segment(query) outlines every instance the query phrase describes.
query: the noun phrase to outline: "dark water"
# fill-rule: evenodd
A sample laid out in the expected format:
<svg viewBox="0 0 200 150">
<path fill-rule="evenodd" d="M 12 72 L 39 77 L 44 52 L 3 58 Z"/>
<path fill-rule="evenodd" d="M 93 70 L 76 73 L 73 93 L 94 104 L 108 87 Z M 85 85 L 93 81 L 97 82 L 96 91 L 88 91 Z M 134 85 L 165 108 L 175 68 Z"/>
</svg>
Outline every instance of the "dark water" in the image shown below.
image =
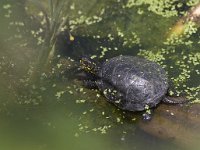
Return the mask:
<svg viewBox="0 0 200 150">
<path fill-rule="evenodd" d="M 178 40 L 177 39 L 166 42 L 169 34 L 169 28 L 173 26 L 181 17 L 182 12 L 188 11 L 186 6 L 180 2 L 180 8 L 175 11 L 181 16 L 173 15 L 174 11 L 173 7 L 178 6 L 177 1 L 165 6 L 160 2 L 142 2 L 129 3 L 132 1 L 94 1 L 56 1 L 46 0 L 42 2 L 21 0 L 14 2 L 10 0 L 2 0 L 0 3 L 0 46 L 0 134 L 0 149 L 8 150 L 13 149 L 40 150 L 93 149 L 124 150 L 161 149 L 165 150 L 195 149 L 199 147 L 199 143 L 195 142 L 200 129 L 193 126 L 187 128 L 189 134 L 189 138 L 194 142 L 187 143 L 187 136 L 184 131 L 183 137 L 176 140 L 169 138 L 163 139 L 141 128 L 140 123 L 141 114 L 137 113 L 123 112 L 112 105 L 106 102 L 105 98 L 97 91 L 84 88 L 81 83 L 73 78 L 73 69 L 69 67 L 75 65 L 74 61 L 70 61 L 68 57 L 76 60 L 82 55 L 96 55 L 100 61 L 120 54 L 133 55 L 140 55 L 157 62 L 163 66 L 168 72 L 173 84 L 172 91 L 176 94 L 181 94 L 185 95 L 192 101 L 199 103 L 200 96 L 199 91 L 199 71 L 200 67 L 199 38 L 199 28 L 192 26 L 186 34 Z M 62 17 L 67 17 L 71 20 L 70 29 L 65 29 L 62 33 L 59 27 Z M 180 126 L 178 130 L 186 130 L 184 125 L 186 120 L 179 120 Z M 50 22 L 48 28 L 43 18 L 45 12 Z M 171 127 L 164 124 L 163 131 Z M 198 127 L 199 120 L 195 120 L 193 123 Z M 49 61 L 50 56 L 51 64 L 44 64 Z M 52 49 L 56 51 L 50 55 Z M 158 112 L 155 116 L 160 117 Z"/>
</svg>

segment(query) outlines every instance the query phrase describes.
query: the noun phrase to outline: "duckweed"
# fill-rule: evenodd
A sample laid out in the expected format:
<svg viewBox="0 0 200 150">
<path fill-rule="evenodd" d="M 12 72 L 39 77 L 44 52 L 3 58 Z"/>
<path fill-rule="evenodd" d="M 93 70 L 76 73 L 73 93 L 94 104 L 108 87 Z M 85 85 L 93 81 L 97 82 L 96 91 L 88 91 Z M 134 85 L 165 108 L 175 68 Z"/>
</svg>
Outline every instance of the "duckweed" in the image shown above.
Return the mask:
<svg viewBox="0 0 200 150">
<path fill-rule="evenodd" d="M 113 127 L 126 122 L 126 113 L 116 109 L 115 107 L 107 103 L 101 94 L 95 91 L 90 91 L 83 87 L 80 83 L 76 83 L 73 79 L 68 79 L 65 75 L 65 71 L 73 68 L 75 62 L 72 58 L 58 54 L 58 50 L 55 45 L 58 40 L 57 36 L 66 32 L 69 32 L 69 40 L 64 39 L 66 43 L 71 42 L 69 47 L 65 47 L 65 51 L 71 47 L 76 47 L 80 42 L 80 46 L 85 48 L 79 56 L 82 54 L 91 54 L 91 58 L 99 58 L 103 59 L 121 54 L 136 55 L 141 56 L 158 63 L 168 72 L 169 79 L 173 82 L 173 89 L 170 89 L 170 95 L 180 95 L 184 93 L 188 99 L 195 103 L 200 103 L 200 87 L 199 83 L 200 65 L 199 41 L 198 36 L 199 28 L 195 22 L 186 22 L 184 25 L 184 31 L 182 35 L 172 35 L 166 38 L 162 35 L 162 40 L 160 34 L 168 33 L 173 23 L 179 20 L 177 6 L 182 7 L 182 3 L 175 4 L 176 0 L 167 0 L 163 1 L 149 0 L 127 0 L 126 2 L 114 1 L 109 4 L 105 1 L 99 2 L 99 5 L 94 5 L 96 1 L 76 1 L 89 6 L 87 7 L 83 6 L 75 2 L 68 5 L 63 3 L 64 8 L 70 8 L 62 11 L 61 7 L 55 6 L 52 12 L 49 5 L 42 1 L 40 9 L 35 5 L 26 3 L 25 11 L 30 20 L 34 20 L 37 26 L 26 31 L 31 41 L 36 41 L 37 49 L 41 51 L 32 50 L 37 54 L 29 53 L 25 53 L 27 56 L 32 55 L 35 59 L 31 59 L 30 68 L 25 76 L 21 77 L 18 84 L 23 86 L 27 91 L 31 75 L 34 74 L 34 64 L 39 52 L 44 53 L 40 59 L 51 64 L 47 66 L 47 71 L 42 70 L 41 79 L 46 82 L 47 79 L 53 89 L 53 96 L 58 100 L 66 98 L 68 100 L 74 100 L 73 103 L 82 108 L 78 115 L 80 123 L 78 127 L 79 132 L 75 132 L 74 136 L 79 137 L 80 133 L 97 132 L 105 134 Z M 21 95 L 16 92 L 19 104 L 30 104 L 39 105 L 43 100 L 43 93 L 48 91 L 50 87 L 43 85 L 31 85 L 30 92 Z M 29 24 L 22 19 L 15 21 L 9 21 L 9 28 L 16 27 L 19 31 L 13 36 L 23 41 L 19 44 L 29 50 L 29 44 L 28 39 L 24 37 L 23 31 Z M 0 62 L 0 71 L 6 76 L 14 75 L 10 71 L 17 65 L 6 58 L 2 58 Z M 9 19 L 15 14 L 11 4 L 3 5 L 5 19 Z M 187 1 L 187 6 L 194 6 L 198 0 Z M 131 116 L 131 123 L 135 122 L 138 118 Z M 49 59 L 50 53 L 52 54 L 53 59 Z M 152 43 L 148 43 L 148 39 L 152 39 Z M 79 47 L 70 51 L 77 51 Z M 62 79 L 61 84 L 57 79 Z M 80 41 L 78 40 L 82 38 L 84 42 Z M 94 120 L 88 122 L 92 117 Z M 170 115 L 175 115 L 172 111 Z M 77 41 L 76 45 L 72 44 Z M 88 49 L 92 49 L 90 52 Z"/>
<path fill-rule="evenodd" d="M 57 99 L 61 99 L 59 98 L 66 92 L 64 91 L 60 91 L 55 94 L 55 95 Z"/>
<path fill-rule="evenodd" d="M 82 99 L 80 100 L 76 100 L 76 102 L 77 104 L 84 103 L 87 101 Z"/>
</svg>

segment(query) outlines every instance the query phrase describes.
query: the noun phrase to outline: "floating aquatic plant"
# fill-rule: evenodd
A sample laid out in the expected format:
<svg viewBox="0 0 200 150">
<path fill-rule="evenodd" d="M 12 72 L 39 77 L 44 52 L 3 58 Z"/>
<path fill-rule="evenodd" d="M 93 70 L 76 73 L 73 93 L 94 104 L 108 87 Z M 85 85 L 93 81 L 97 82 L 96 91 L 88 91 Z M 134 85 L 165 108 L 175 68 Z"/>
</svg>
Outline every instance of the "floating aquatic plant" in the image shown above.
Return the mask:
<svg viewBox="0 0 200 150">
<path fill-rule="evenodd" d="M 48 72 L 41 71 L 39 76 L 43 85 L 30 85 L 30 91 L 19 97 L 18 103 L 23 104 L 39 104 L 43 102 L 42 94 L 53 88 L 52 96 L 57 101 L 69 100 L 68 96 L 74 97 L 71 99 L 81 110 L 79 117 L 81 123 L 77 128 L 82 132 L 99 132 L 103 134 L 107 132 L 112 128 L 124 123 L 125 117 L 124 113 L 105 103 L 104 105 L 102 96 L 98 92 L 94 91 L 89 92 L 78 83 L 73 83 L 76 81 L 66 81 L 65 73 L 70 71 L 75 62 L 70 58 L 57 53 L 58 49 L 55 46 L 59 40 L 63 40 L 67 43 L 77 41 L 74 46 L 74 51 L 79 51 L 79 47 L 76 47 L 80 42 L 83 53 L 90 54 L 92 58 L 100 59 L 105 59 L 119 54 L 134 55 L 145 57 L 162 65 L 168 73 L 170 79 L 173 83 L 174 89 L 170 91 L 171 95 L 180 95 L 184 93 L 186 97 L 196 103 L 200 101 L 199 72 L 200 74 L 199 42 L 198 36 L 199 28 L 192 22 L 188 22 L 184 27 L 184 33 L 180 36 L 168 37 L 166 36 L 175 22 L 181 19 L 177 16 L 181 13 L 176 8 L 186 5 L 176 0 L 168 0 L 164 1 L 152 0 L 147 1 L 131 0 L 125 1 L 115 0 L 111 1 L 81 0 L 70 0 L 66 1 L 62 0 L 46 0 L 42 1 L 36 0 L 25 1 L 24 8 L 28 18 L 36 24 L 27 31 L 31 34 L 32 41 L 36 41 L 33 49 L 34 55 L 30 56 L 38 56 L 39 50 L 39 59 L 33 59 L 37 64 L 42 66 L 51 60 L 52 64 L 49 68 Z M 15 27 L 21 31 L 27 27 L 27 23 L 20 20 L 16 21 L 10 21 L 9 27 Z M 8 19 L 15 13 L 11 4 L 7 4 L 3 6 L 5 18 Z M 13 37 L 26 40 L 19 44 L 23 47 L 28 47 L 30 43 L 24 35 L 19 32 Z M 24 85 L 24 91 L 28 91 L 28 76 L 20 78 L 20 85 Z M 88 116 L 96 116 L 90 118 L 99 118 L 94 122 L 98 122 L 96 126 L 88 120 Z M 2 60 L 2 69 L 7 74 L 6 66 L 9 66 L 10 64 L 3 65 L 5 60 Z M 196 1 L 187 1 L 188 7 L 196 5 Z M 30 67 L 28 75 L 34 73 L 34 68 Z M 64 33 L 64 39 L 59 39 L 58 35 Z M 186 11 L 182 10 L 182 15 L 186 14 Z M 133 122 L 137 119 L 132 115 Z M 52 61 L 52 58 L 58 59 L 58 61 Z M 45 86 L 45 82 L 51 82 Z M 93 50 L 88 51 L 88 47 Z M 80 133 L 75 133 L 76 137 Z"/>
</svg>

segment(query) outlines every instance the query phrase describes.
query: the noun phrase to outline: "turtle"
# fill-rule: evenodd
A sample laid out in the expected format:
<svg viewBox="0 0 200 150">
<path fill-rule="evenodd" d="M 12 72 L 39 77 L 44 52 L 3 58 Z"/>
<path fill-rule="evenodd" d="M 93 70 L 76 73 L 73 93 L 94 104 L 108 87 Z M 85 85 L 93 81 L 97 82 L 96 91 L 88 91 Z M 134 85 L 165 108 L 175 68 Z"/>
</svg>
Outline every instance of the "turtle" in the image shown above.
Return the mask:
<svg viewBox="0 0 200 150">
<path fill-rule="evenodd" d="M 143 111 L 157 106 L 161 101 L 172 104 L 182 103 L 182 101 L 174 101 L 167 96 L 168 91 L 169 87 L 168 77 L 166 71 L 158 64 L 154 62 L 141 57 L 135 56 L 131 56 L 121 55 L 108 59 L 102 63 L 98 63 L 89 57 L 85 56 L 80 59 L 80 66 L 83 71 L 87 74 L 88 78 L 84 80 L 84 85 L 91 88 L 97 88 L 106 98 L 108 102 L 112 103 L 122 110 L 131 111 Z"/>
</svg>

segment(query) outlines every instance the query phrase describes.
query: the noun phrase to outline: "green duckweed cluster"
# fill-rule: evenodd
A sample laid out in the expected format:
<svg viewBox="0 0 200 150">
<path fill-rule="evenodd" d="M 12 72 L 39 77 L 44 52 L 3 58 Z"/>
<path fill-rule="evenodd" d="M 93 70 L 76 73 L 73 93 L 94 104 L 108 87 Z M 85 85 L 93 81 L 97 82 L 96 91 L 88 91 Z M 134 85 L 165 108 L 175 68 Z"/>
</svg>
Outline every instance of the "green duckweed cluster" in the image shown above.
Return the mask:
<svg viewBox="0 0 200 150">
<path fill-rule="evenodd" d="M 193 42 L 194 42 L 190 37 L 198 31 L 197 27 L 195 22 L 190 22 L 190 21 L 185 24 L 184 25 L 183 33 L 180 35 L 175 34 L 177 33 L 171 33 L 173 34 L 169 36 L 164 43 L 165 44 L 170 46 L 175 45 L 181 45 L 190 46 L 188 45 L 192 46 Z"/>
</svg>

